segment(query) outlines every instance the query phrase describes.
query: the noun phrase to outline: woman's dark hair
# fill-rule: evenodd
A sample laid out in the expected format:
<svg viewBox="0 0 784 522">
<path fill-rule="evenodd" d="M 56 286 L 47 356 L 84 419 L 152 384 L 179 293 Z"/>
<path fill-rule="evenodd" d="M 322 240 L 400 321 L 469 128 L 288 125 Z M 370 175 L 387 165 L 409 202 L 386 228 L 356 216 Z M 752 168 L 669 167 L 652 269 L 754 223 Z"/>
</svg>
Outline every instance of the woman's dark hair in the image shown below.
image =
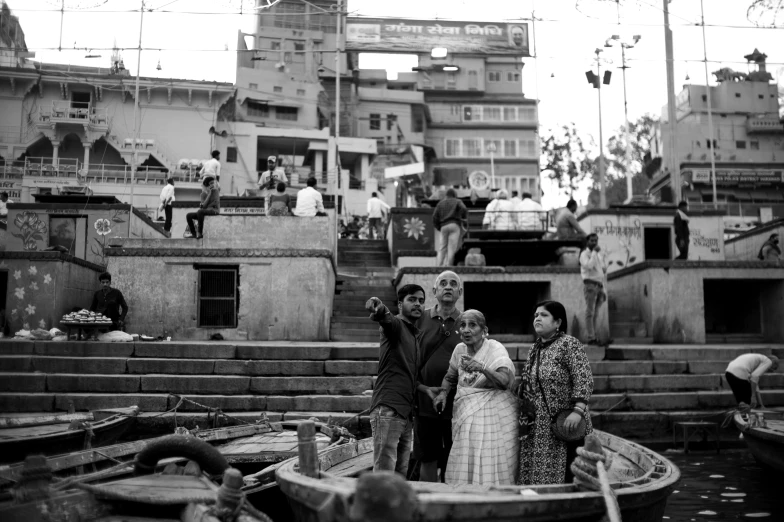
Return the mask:
<svg viewBox="0 0 784 522">
<path fill-rule="evenodd" d="M 418 292 L 422 292 L 423 296 L 427 296 L 424 290 L 421 286 L 414 284 L 407 284 L 400 288 L 397 293 L 398 302 L 402 302 L 409 295 L 413 295 Z"/>
<path fill-rule="evenodd" d="M 285 191 L 286 187 L 285 183 L 283 182 L 278 182 L 276 186 L 277 193 L 278 192 L 282 193 Z"/>
<path fill-rule="evenodd" d="M 203 181 L 202 183 L 204 187 L 209 187 L 210 182 L 211 182 L 215 179 L 211 177 L 206 177 Z"/>
<path fill-rule="evenodd" d="M 546 309 L 553 317 L 556 320 L 560 319 L 561 323 L 558 329 L 561 332 L 566 333 L 568 326 L 567 314 L 564 306 L 559 302 L 550 300 L 548 301 L 543 301 L 537 304 L 535 309 L 542 307 Z"/>
<path fill-rule="evenodd" d="M 105 280 L 107 280 L 111 282 L 112 278 L 110 274 L 108 272 L 104 272 L 99 275 L 99 282 Z"/>
</svg>

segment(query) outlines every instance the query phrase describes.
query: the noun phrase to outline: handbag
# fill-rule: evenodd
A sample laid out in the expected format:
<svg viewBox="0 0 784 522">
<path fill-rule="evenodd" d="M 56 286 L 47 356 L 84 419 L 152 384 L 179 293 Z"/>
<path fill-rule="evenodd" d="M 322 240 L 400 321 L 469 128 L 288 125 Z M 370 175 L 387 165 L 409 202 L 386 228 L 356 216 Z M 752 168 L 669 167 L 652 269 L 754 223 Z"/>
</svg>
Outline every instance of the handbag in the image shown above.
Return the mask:
<svg viewBox="0 0 784 522">
<path fill-rule="evenodd" d="M 577 430 L 571 435 L 564 427 L 565 420 L 574 411 L 571 407 L 560 411 L 551 417 L 551 430 L 554 436 L 559 440 L 566 442 L 570 442 L 578 440 L 585 437 L 586 427 L 585 415 L 581 415 L 581 419 Z M 537 353 L 536 372 L 537 384 L 544 401 L 547 412 L 550 412 L 549 404 L 546 397 L 546 394 L 541 384 L 540 377 L 540 366 L 541 354 Z"/>
</svg>

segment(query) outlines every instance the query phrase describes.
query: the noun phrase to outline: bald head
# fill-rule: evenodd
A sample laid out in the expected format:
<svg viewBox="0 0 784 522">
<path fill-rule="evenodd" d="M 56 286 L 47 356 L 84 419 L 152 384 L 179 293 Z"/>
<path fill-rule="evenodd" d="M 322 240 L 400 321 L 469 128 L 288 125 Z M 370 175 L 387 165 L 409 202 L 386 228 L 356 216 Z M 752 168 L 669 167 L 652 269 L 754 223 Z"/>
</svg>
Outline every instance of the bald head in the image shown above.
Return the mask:
<svg viewBox="0 0 784 522">
<path fill-rule="evenodd" d="M 461 278 L 455 272 L 447 270 L 438 275 L 434 284 L 433 291 L 434 295 L 440 306 L 445 306 L 448 308 L 454 307 L 461 296 L 463 291 Z"/>
</svg>

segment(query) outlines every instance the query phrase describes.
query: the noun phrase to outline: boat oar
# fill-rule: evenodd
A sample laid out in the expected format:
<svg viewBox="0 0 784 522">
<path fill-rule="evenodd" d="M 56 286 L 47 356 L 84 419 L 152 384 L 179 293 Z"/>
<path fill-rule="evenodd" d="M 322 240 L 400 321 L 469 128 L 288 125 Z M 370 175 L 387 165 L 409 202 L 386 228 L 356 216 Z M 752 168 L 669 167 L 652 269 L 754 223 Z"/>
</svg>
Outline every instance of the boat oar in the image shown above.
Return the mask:
<svg viewBox="0 0 784 522">
<path fill-rule="evenodd" d="M 600 484 L 602 494 L 605 502 L 607 513 L 607 518 L 609 522 L 622 522 L 619 506 L 615 495 L 611 488 L 609 479 L 603 463 L 600 460 L 597 464 L 598 477 Z"/>
</svg>

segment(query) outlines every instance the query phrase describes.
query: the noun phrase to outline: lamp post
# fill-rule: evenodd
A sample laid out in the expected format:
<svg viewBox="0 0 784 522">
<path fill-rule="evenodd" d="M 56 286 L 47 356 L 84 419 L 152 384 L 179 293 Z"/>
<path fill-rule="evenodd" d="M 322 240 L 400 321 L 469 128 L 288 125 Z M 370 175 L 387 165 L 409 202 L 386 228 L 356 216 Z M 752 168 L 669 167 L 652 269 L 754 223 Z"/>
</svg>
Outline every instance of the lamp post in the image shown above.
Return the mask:
<svg viewBox="0 0 784 522">
<path fill-rule="evenodd" d="M 714 134 L 713 130 L 711 89 L 709 81 L 706 41 L 705 30 L 704 13 L 703 0 L 700 0 L 702 33 L 704 57 L 704 65 L 706 85 L 708 121 L 709 137 L 708 141 L 711 167 L 712 191 L 713 206 L 716 211 L 718 208 L 716 178 Z"/>
<path fill-rule="evenodd" d="M 599 131 L 599 174 L 600 196 L 600 208 L 606 208 L 605 162 L 603 152 L 603 131 L 602 120 L 601 97 L 601 84 L 610 85 L 611 75 L 611 71 L 605 71 L 602 79 L 601 66 L 602 59 L 600 57 L 602 49 L 596 48 L 595 52 L 596 56 L 595 60 L 597 69 L 596 74 L 591 70 L 586 72 L 587 79 L 598 92 L 598 109 Z M 606 63 L 613 63 L 609 61 Z"/>
<path fill-rule="evenodd" d="M 624 106 L 625 128 L 625 157 L 624 159 L 626 171 L 627 197 L 624 203 L 628 203 L 632 200 L 633 196 L 632 174 L 631 169 L 632 164 L 631 159 L 630 134 L 630 125 L 628 115 L 627 93 L 626 80 L 626 71 L 629 67 L 626 65 L 625 56 L 626 49 L 634 48 L 641 38 L 641 35 L 634 35 L 632 43 L 621 41 L 619 35 L 613 35 L 606 41 L 605 47 L 613 47 L 613 41 L 619 41 L 622 53 L 622 64 L 621 66 L 623 78 Z"/>
<path fill-rule="evenodd" d="M 133 118 L 133 151 L 130 182 L 131 181 L 129 202 L 128 237 L 131 238 L 131 222 L 133 214 L 134 195 L 135 175 L 137 171 L 138 159 L 138 138 L 139 130 L 138 122 L 139 100 L 140 78 L 140 70 L 142 35 L 143 28 L 144 0 L 141 0 L 140 13 L 140 21 L 139 40 L 137 56 L 137 71 L 135 83 L 134 105 Z"/>
<path fill-rule="evenodd" d="M 495 142 L 489 142 L 486 147 L 487 153 L 488 151 L 490 155 L 491 173 L 491 191 L 495 186 L 494 163 L 494 154 L 496 151 L 496 147 Z"/>
</svg>

